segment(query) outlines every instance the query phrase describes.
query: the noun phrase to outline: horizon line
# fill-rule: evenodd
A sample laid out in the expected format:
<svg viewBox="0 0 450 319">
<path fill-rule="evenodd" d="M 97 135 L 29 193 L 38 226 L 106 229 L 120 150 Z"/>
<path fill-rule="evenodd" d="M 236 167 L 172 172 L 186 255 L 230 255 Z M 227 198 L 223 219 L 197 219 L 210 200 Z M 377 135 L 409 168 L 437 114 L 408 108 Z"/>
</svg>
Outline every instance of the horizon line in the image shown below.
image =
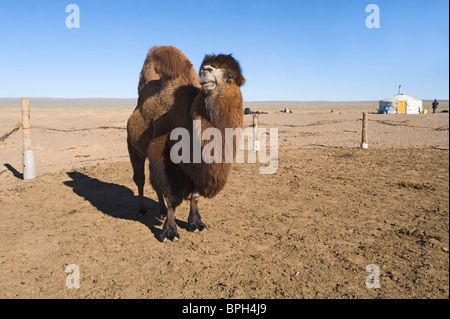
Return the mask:
<svg viewBox="0 0 450 319">
<path fill-rule="evenodd" d="M 50 99 L 59 100 L 57 99 L 64 100 L 90 100 L 88 99 L 95 100 L 137 100 L 137 97 L 122 97 L 118 98 L 112 97 L 40 97 L 24 96 L 22 97 L 0 97 L 0 100 L 15 99 L 27 98 L 30 99 Z M 281 102 L 285 103 L 294 102 L 378 102 L 384 99 L 372 100 L 374 99 L 364 99 L 362 100 L 244 100 L 244 103 L 268 103 Z M 449 101 L 449 98 L 439 98 L 433 97 L 435 98 L 420 98 L 423 100 L 433 100 L 435 99 L 443 101 Z"/>
</svg>

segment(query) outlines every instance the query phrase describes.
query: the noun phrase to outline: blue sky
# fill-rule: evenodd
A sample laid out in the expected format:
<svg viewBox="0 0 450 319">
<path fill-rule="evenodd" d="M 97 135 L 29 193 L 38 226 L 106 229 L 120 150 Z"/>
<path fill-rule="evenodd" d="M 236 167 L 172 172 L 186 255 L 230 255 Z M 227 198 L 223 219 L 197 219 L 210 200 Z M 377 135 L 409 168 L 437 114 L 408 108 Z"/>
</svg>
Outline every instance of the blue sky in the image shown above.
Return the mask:
<svg viewBox="0 0 450 319">
<path fill-rule="evenodd" d="M 148 49 L 156 45 L 173 45 L 182 50 L 191 60 L 197 70 L 206 53 L 232 53 L 240 62 L 247 82 L 242 89 L 245 101 L 280 100 L 378 100 L 394 94 L 401 84 L 403 93 L 424 99 L 449 99 L 449 4 L 447 0 L 345 0 L 287 1 L 239 0 L 153 1 L 131 0 L 127 1 L 81 0 L 32 1 L 2 0 L 0 4 L 0 97 L 96 97 L 129 98 L 137 97 L 138 77 Z M 66 6 L 73 3 L 80 7 L 80 29 L 66 28 Z M 366 5 L 378 4 L 380 11 L 380 28 L 366 28 Z"/>
</svg>

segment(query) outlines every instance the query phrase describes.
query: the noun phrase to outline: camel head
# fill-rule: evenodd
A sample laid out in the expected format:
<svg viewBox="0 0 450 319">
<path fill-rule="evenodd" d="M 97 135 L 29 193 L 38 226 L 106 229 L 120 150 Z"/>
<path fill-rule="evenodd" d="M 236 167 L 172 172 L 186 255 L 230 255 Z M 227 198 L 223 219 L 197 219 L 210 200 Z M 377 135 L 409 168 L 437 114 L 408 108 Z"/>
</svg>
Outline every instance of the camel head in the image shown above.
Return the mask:
<svg viewBox="0 0 450 319">
<path fill-rule="evenodd" d="M 242 74 L 239 63 L 231 55 L 218 54 L 220 55 L 206 55 L 200 69 L 200 81 L 203 93 L 207 96 L 215 95 L 220 96 L 228 95 L 236 90 L 240 91 L 240 88 L 246 81 Z"/>
</svg>

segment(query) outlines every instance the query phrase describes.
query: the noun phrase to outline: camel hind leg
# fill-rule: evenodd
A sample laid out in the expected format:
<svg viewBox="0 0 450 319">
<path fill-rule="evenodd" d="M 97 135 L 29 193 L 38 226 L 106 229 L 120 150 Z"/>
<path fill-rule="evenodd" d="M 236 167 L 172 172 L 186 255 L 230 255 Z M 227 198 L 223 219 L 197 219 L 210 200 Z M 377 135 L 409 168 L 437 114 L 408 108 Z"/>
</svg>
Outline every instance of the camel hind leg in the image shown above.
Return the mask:
<svg viewBox="0 0 450 319">
<path fill-rule="evenodd" d="M 128 148 L 130 159 L 133 169 L 133 179 L 135 183 L 138 188 L 139 203 L 138 210 L 138 215 L 145 215 L 146 211 L 144 200 L 144 196 L 145 174 L 145 163 L 146 157 L 142 156 L 131 144 L 128 140 Z"/>
</svg>

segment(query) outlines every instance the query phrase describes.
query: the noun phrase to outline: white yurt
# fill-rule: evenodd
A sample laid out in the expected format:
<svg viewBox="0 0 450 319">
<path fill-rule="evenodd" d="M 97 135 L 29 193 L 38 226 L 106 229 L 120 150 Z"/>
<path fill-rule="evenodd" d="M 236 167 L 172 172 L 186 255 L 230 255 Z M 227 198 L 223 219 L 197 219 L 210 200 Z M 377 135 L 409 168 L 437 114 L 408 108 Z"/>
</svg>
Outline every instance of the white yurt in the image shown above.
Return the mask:
<svg viewBox="0 0 450 319">
<path fill-rule="evenodd" d="M 418 114 L 422 113 L 422 109 L 423 105 L 422 100 L 403 94 L 398 94 L 393 96 L 379 101 L 379 113 L 385 113 L 387 108 L 387 114 Z"/>
</svg>

